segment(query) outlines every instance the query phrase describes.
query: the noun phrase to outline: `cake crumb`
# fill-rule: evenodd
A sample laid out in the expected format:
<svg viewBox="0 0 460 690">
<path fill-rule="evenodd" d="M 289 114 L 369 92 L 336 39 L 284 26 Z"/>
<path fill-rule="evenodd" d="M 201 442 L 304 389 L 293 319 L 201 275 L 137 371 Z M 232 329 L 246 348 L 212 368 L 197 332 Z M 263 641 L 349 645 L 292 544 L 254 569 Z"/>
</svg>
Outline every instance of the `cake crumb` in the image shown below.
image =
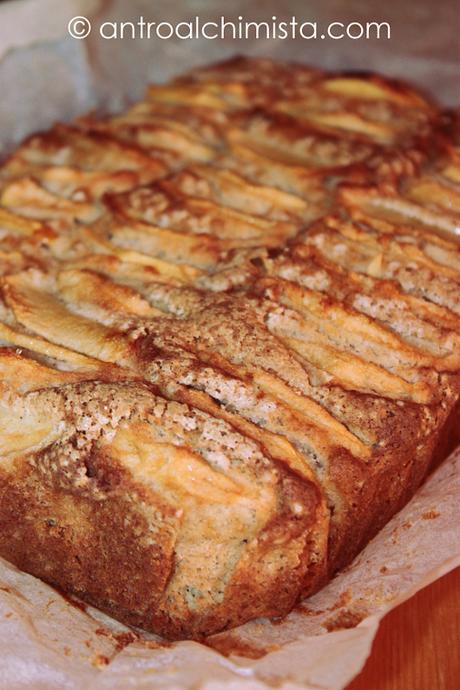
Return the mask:
<svg viewBox="0 0 460 690">
<path fill-rule="evenodd" d="M 105 655 L 99 654 L 94 657 L 92 662 L 94 666 L 96 666 L 100 667 L 107 666 L 110 662 L 110 658 Z"/>
<path fill-rule="evenodd" d="M 422 519 L 426 520 L 430 520 L 435 519 L 440 516 L 440 512 L 437 511 L 433 509 L 432 509 L 428 511 L 427 511 L 422 514 Z"/>
<path fill-rule="evenodd" d="M 324 621 L 323 626 L 329 633 L 337 630 L 355 628 L 368 614 L 367 610 L 361 609 L 346 608 L 339 611 L 334 615 Z"/>
</svg>

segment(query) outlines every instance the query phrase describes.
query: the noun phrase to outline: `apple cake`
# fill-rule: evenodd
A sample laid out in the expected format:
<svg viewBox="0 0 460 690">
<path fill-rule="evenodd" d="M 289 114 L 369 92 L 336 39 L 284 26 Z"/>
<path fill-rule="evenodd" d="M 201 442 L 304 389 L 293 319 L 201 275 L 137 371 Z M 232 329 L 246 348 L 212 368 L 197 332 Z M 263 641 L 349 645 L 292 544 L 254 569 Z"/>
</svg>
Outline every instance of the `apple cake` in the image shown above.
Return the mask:
<svg viewBox="0 0 460 690">
<path fill-rule="evenodd" d="M 282 616 L 346 565 L 417 489 L 433 462 L 446 454 L 458 416 L 460 388 L 460 149 L 457 120 L 408 86 L 374 75 L 325 73 L 298 65 L 237 57 L 148 89 L 145 99 L 119 114 L 99 118 L 92 114 L 29 137 L 0 167 L 0 555 L 24 570 L 100 608 L 123 621 L 172 639 L 198 638 L 260 616 Z"/>
</svg>

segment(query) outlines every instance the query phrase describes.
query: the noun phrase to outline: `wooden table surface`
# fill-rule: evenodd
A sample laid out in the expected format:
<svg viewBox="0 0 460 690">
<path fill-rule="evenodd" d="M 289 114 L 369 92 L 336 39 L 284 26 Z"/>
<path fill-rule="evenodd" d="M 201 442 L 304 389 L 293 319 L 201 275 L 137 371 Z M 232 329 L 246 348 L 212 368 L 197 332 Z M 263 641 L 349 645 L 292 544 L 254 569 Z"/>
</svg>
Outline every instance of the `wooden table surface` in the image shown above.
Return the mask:
<svg viewBox="0 0 460 690">
<path fill-rule="evenodd" d="M 348 686 L 346 690 L 460 690 L 460 568 L 457 568 L 417 594 L 409 600 L 389 613 L 382 622 L 373 645 L 372 653 L 360 675 Z"/>
</svg>

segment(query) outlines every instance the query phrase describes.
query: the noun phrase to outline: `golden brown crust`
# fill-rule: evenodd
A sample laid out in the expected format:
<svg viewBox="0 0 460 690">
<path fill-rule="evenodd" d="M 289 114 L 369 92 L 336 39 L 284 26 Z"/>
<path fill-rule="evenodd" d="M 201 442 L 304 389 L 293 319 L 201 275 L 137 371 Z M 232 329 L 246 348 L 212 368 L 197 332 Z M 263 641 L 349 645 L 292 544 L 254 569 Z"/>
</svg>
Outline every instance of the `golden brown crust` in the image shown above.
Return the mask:
<svg viewBox="0 0 460 690">
<path fill-rule="evenodd" d="M 149 89 L 146 99 L 122 114 L 98 121 L 91 116 L 28 139 L 0 168 L 0 553 L 24 569 L 95 604 L 124 621 L 172 638 L 199 637 L 260 616 L 282 615 L 343 567 L 416 490 L 434 458 L 442 455 L 448 427 L 457 421 L 460 384 L 460 260 L 455 236 L 460 214 L 460 158 L 454 121 L 410 88 L 374 75 L 331 75 L 299 66 L 239 58 Z"/>
</svg>

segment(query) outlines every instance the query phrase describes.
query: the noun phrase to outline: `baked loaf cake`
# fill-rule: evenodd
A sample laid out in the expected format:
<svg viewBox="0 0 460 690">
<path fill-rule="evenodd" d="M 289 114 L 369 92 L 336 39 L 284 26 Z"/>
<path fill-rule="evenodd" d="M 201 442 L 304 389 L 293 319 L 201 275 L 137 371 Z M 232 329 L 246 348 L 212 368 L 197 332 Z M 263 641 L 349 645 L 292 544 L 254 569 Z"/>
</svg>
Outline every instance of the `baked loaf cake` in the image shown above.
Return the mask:
<svg viewBox="0 0 460 690">
<path fill-rule="evenodd" d="M 454 115 L 444 113 L 412 89 L 377 76 L 326 74 L 300 66 L 238 58 L 149 89 L 145 99 L 125 112 L 102 120 L 90 116 L 30 137 L 4 163 L 0 171 L 0 387 L 0 555 L 29 572 L 105 610 L 121 620 L 174 639 L 205 636 L 259 616 L 281 616 L 344 567 L 415 491 L 435 458 L 442 457 L 457 415 L 460 389 L 460 254 L 455 234 L 460 226 L 460 151 Z"/>
</svg>

